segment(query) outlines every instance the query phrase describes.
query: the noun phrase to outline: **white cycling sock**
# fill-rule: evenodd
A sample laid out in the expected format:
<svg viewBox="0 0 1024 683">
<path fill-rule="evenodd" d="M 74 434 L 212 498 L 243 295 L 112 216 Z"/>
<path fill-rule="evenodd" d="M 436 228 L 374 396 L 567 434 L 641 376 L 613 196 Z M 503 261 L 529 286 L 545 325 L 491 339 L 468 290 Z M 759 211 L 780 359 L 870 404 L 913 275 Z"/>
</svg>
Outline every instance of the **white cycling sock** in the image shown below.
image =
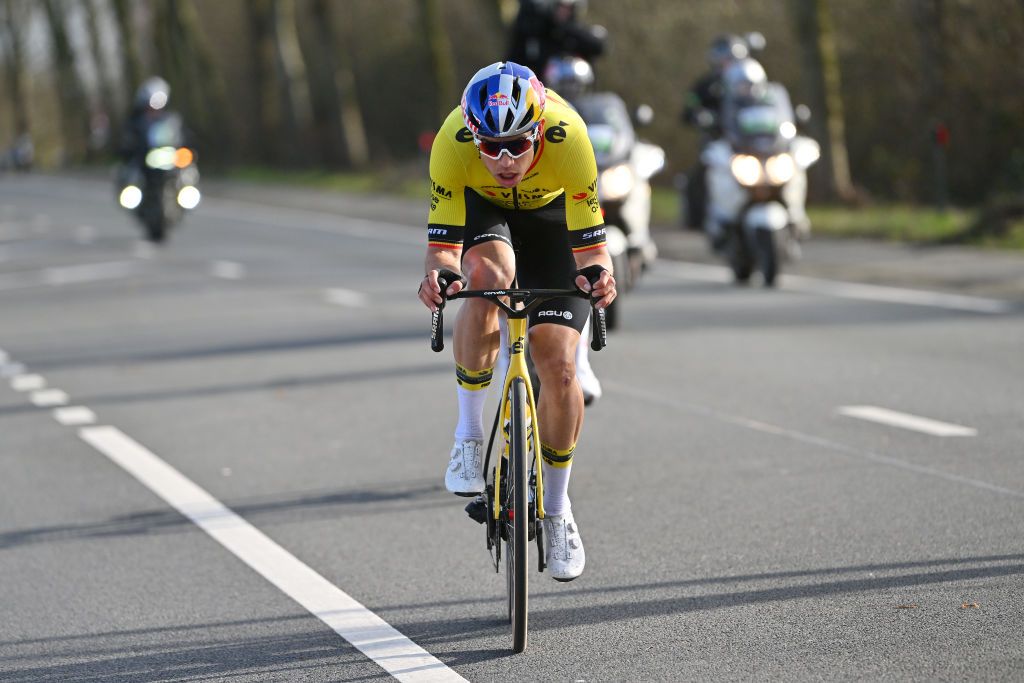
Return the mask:
<svg viewBox="0 0 1024 683">
<path fill-rule="evenodd" d="M 483 390 L 469 390 L 459 385 L 458 389 L 459 418 L 455 431 L 455 437 L 456 441 L 471 439 L 482 441 L 484 436 L 483 419 L 483 411 L 488 392 Z"/>
<path fill-rule="evenodd" d="M 544 462 L 543 469 L 543 486 L 544 510 L 546 515 L 561 515 L 572 509 L 567 493 L 571 469 L 571 463 L 564 467 L 553 467 Z"/>
<path fill-rule="evenodd" d="M 580 339 L 576 350 L 575 359 L 577 368 L 583 368 L 585 369 L 590 367 L 589 358 L 589 331 L 591 323 L 589 315 L 581 333 Z"/>
</svg>

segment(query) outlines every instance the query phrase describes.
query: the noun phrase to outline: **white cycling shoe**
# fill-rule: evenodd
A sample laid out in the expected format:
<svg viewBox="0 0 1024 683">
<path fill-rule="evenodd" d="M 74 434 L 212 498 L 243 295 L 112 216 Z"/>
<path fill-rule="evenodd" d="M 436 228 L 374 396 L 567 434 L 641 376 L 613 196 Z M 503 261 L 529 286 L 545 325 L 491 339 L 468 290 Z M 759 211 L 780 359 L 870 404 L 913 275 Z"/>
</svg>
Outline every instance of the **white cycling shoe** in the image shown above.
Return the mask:
<svg viewBox="0 0 1024 683">
<path fill-rule="evenodd" d="M 584 401 L 585 405 L 590 405 L 597 401 L 602 395 L 602 388 L 600 383 L 593 371 L 589 363 L 583 364 L 577 362 L 576 373 L 577 378 L 583 393 Z"/>
<path fill-rule="evenodd" d="M 582 574 L 585 564 L 585 554 L 582 542 L 572 514 L 571 510 L 561 515 L 547 516 L 542 520 L 546 550 L 546 559 L 547 569 L 555 580 L 563 582 L 571 581 Z"/>
<path fill-rule="evenodd" d="M 452 449 L 448 468 L 445 477 L 445 484 L 448 491 L 460 496 L 474 496 L 483 492 L 485 487 L 483 472 L 482 450 L 482 441 L 467 439 L 456 442 Z"/>
</svg>

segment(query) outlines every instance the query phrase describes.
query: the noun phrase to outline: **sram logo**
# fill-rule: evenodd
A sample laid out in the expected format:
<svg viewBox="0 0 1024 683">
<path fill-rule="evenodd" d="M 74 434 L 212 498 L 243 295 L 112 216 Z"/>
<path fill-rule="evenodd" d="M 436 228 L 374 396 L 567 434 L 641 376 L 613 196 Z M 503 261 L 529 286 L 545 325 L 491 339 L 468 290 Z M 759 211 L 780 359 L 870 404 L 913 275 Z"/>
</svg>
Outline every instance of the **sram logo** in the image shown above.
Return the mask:
<svg viewBox="0 0 1024 683">
<path fill-rule="evenodd" d="M 572 312 L 567 310 L 566 311 L 548 310 L 542 310 L 537 313 L 537 317 L 561 317 L 567 320 L 572 320 L 573 316 Z"/>
<path fill-rule="evenodd" d="M 428 235 L 444 235 L 448 234 L 448 230 L 444 228 L 428 228 Z"/>
<path fill-rule="evenodd" d="M 590 240 L 599 238 L 605 235 L 607 231 L 603 228 L 583 233 L 582 238 L 584 240 Z"/>
</svg>

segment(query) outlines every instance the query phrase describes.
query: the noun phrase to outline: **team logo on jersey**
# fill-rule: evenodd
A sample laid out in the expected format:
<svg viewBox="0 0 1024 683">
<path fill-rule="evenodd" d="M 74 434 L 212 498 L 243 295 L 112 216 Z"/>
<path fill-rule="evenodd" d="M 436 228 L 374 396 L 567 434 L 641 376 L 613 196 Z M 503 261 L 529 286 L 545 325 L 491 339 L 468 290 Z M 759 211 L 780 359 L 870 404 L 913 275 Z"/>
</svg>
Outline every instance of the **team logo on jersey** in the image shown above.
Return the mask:
<svg viewBox="0 0 1024 683">
<path fill-rule="evenodd" d="M 449 190 L 433 181 L 432 180 L 433 189 L 433 193 L 442 198 L 451 199 L 453 195 L 451 190 Z"/>
<path fill-rule="evenodd" d="M 576 201 L 581 201 L 587 198 L 590 192 L 580 192 L 572 196 L 572 199 Z"/>
</svg>

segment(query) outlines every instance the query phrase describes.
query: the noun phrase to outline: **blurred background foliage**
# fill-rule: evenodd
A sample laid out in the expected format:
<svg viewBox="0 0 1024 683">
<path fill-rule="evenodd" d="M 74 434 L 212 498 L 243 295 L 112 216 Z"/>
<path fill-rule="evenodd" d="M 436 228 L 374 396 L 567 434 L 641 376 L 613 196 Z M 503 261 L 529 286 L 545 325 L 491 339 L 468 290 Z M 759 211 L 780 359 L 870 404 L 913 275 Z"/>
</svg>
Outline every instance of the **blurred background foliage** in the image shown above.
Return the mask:
<svg viewBox="0 0 1024 683">
<path fill-rule="evenodd" d="M 8 149 L 24 133 L 32 134 L 38 167 L 74 165 L 108 160 L 116 148 L 119 126 L 139 80 L 150 74 L 162 74 L 172 84 L 172 105 L 183 112 L 196 137 L 202 161 L 209 168 L 259 167 L 338 170 L 422 169 L 423 146 L 476 68 L 502 58 L 517 2 L 509 0 L 0 0 L 0 93 L 0 150 Z M 789 87 L 793 101 L 809 104 L 814 114 L 807 131 L 823 142 L 827 117 L 838 117 L 855 194 L 847 197 L 830 185 L 825 163 L 815 168 L 810 183 L 817 198 L 981 205 L 1021 196 L 1024 174 L 1024 2 L 1014 0 L 591 0 L 583 19 L 609 28 L 608 52 L 595 63 L 599 88 L 617 91 L 630 105 L 651 104 L 656 118 L 643 135 L 668 150 L 669 168 L 658 181 L 669 186 L 675 173 L 691 167 L 697 150 L 698 135 L 679 120 L 686 89 L 704 71 L 706 46 L 718 33 L 760 31 L 768 40 L 760 59 L 771 77 Z M 835 55 L 839 107 L 827 112 L 815 55 Z"/>
</svg>

